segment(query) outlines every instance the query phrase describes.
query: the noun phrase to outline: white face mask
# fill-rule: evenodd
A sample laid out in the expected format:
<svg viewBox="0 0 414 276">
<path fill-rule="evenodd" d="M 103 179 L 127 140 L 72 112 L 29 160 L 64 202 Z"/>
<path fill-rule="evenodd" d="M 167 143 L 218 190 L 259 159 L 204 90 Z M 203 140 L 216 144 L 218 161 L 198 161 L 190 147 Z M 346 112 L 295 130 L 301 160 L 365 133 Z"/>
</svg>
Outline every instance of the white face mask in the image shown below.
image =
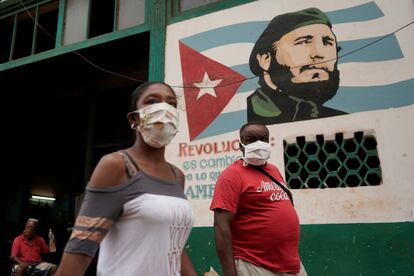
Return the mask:
<svg viewBox="0 0 414 276">
<path fill-rule="evenodd" d="M 177 109 L 169 104 L 165 103 L 157 103 L 142 108 L 134 112 L 139 114 L 140 118 L 140 124 L 137 129 L 141 134 L 145 143 L 151 146 L 156 148 L 160 148 L 166 146 L 172 139 L 176 135 L 178 126 L 179 115 Z"/>
<path fill-rule="evenodd" d="M 244 148 L 244 161 L 248 164 L 254 165 L 257 166 L 264 165 L 266 162 L 270 157 L 270 144 L 259 140 L 255 142 L 250 144 L 245 145 L 241 143 L 241 144 Z"/>
</svg>

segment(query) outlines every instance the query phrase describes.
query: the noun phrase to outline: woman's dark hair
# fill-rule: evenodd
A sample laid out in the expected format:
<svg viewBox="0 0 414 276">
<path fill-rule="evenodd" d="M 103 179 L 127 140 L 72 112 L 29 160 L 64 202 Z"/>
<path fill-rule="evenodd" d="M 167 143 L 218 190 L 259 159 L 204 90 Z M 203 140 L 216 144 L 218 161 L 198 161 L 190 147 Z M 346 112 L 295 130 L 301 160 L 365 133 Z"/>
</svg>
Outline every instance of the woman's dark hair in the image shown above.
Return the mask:
<svg viewBox="0 0 414 276">
<path fill-rule="evenodd" d="M 167 86 L 175 96 L 175 93 L 171 86 L 163 82 L 159 81 L 147 81 L 149 82 L 145 82 L 137 87 L 133 92 L 130 97 L 130 103 L 129 112 L 135 111 L 136 109 L 136 104 L 139 100 L 144 92 L 145 92 L 147 88 L 154 84 L 159 84 Z"/>
</svg>

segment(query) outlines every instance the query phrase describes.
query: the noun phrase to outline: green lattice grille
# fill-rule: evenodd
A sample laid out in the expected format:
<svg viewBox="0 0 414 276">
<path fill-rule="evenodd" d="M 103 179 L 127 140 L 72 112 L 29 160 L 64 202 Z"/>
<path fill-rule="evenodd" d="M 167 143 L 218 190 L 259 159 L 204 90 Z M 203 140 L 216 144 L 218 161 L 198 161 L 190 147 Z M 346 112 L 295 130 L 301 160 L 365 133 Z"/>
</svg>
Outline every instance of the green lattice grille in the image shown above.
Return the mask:
<svg viewBox="0 0 414 276">
<path fill-rule="evenodd" d="M 284 155 L 286 178 L 289 187 L 293 189 L 322 188 L 352 187 L 363 186 L 371 186 L 380 185 L 382 178 L 380 163 L 378 156 L 376 138 L 372 135 L 366 135 L 361 131 L 354 133 L 353 138 L 348 139 L 344 139 L 343 133 L 337 133 L 334 140 L 325 140 L 323 135 L 316 135 L 316 141 L 306 141 L 304 136 L 296 137 L 296 143 L 288 143 L 284 140 Z"/>
</svg>

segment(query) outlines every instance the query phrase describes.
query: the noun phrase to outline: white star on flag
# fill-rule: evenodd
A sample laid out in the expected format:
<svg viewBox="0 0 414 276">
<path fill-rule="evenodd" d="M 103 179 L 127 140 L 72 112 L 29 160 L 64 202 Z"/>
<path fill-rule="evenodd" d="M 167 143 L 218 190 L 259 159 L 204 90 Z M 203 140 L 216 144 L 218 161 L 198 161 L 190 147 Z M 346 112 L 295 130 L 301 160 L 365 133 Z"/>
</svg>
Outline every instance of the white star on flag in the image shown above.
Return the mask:
<svg viewBox="0 0 414 276">
<path fill-rule="evenodd" d="M 200 88 L 200 90 L 197 96 L 197 99 L 207 94 L 208 94 L 214 97 L 217 97 L 214 89 L 220 82 L 221 84 L 222 79 L 211 80 L 208 75 L 206 71 L 204 74 L 203 81 L 199 83 L 194 83 L 195 86 L 199 88 Z"/>
</svg>

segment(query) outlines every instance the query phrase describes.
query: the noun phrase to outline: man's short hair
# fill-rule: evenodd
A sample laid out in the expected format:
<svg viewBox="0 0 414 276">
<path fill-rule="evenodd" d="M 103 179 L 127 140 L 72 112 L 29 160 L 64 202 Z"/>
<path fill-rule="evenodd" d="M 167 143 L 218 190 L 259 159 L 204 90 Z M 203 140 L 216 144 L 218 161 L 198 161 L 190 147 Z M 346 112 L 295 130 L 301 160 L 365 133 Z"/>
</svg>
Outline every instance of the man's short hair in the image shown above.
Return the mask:
<svg viewBox="0 0 414 276">
<path fill-rule="evenodd" d="M 240 128 L 239 133 L 239 137 L 241 138 L 242 133 L 246 127 L 250 126 L 251 125 L 257 125 L 265 127 L 267 129 L 268 129 L 266 125 L 266 124 L 261 123 L 259 122 L 251 121 L 246 123 Z"/>
<path fill-rule="evenodd" d="M 257 59 L 257 54 L 263 54 L 268 52 L 275 53 L 272 46 L 274 42 L 279 40 L 284 35 L 298 28 L 309 25 L 316 24 L 324 24 L 332 28 L 332 24 L 326 14 L 316 8 L 309 8 L 303 10 L 279 15 L 273 18 L 256 42 L 250 54 L 249 63 L 250 69 L 253 74 L 257 76 L 262 76 L 263 70 L 260 66 Z"/>
</svg>

